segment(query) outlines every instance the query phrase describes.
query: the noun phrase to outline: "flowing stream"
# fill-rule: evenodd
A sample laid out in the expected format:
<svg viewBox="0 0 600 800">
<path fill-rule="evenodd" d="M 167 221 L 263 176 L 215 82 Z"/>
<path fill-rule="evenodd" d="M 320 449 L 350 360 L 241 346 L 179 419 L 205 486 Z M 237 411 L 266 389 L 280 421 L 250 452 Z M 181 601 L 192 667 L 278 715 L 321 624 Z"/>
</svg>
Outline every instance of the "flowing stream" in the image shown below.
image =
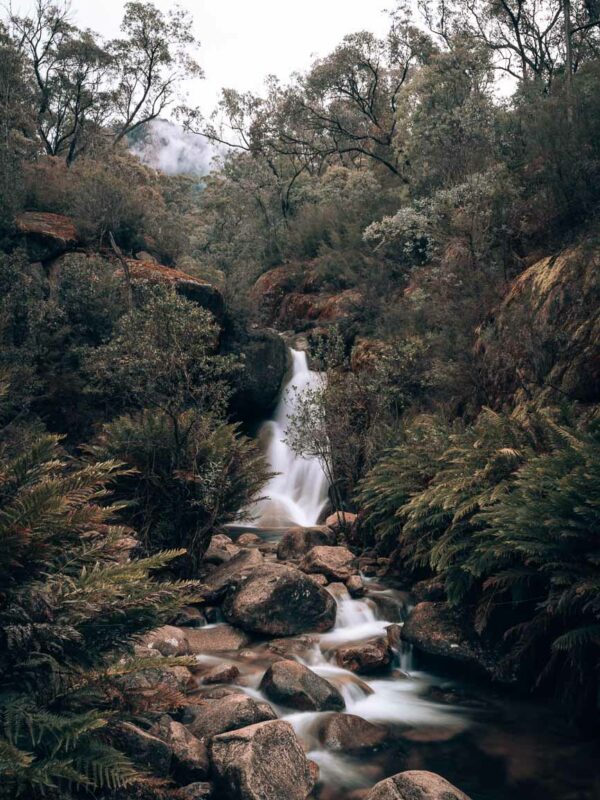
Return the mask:
<svg viewBox="0 0 600 800">
<path fill-rule="evenodd" d="M 235 663 L 240 672 L 236 688 L 256 698 L 268 701 L 280 717 L 291 722 L 310 758 L 320 766 L 320 780 L 315 797 L 321 800 L 352 800 L 382 778 L 407 769 L 424 769 L 439 773 L 477 800 L 599 800 L 600 786 L 597 770 L 597 741 L 583 743 L 567 731 L 564 721 L 548 706 L 517 698 L 452 673 L 444 673 L 444 665 L 421 666 L 409 650 L 395 649 L 392 669 L 383 675 L 361 677 L 336 665 L 334 655 L 336 647 L 386 635 L 388 625 L 401 624 L 410 609 L 410 596 L 383 580 L 363 578 L 367 591 L 362 599 L 352 599 L 341 583 L 336 588 L 337 617 L 335 627 L 327 633 L 305 635 L 278 641 L 278 654 L 298 660 L 338 687 L 345 701 L 345 712 L 386 728 L 386 741 L 373 749 L 338 749 L 324 744 L 321 729 L 330 712 L 302 712 L 274 704 L 259 689 L 262 676 L 274 657 L 271 642 L 258 641 L 237 654 L 198 657 L 205 664 Z M 316 385 L 321 376 L 309 370 L 304 352 L 292 351 L 293 371 L 272 421 L 265 423 L 263 433 L 269 436 L 267 454 L 275 475 L 265 489 L 264 498 L 255 504 L 253 530 L 271 544 L 277 528 L 293 525 L 310 526 L 318 523 L 327 505 L 327 480 L 318 461 L 296 457 L 286 443 L 289 415 L 293 413 L 302 392 Z"/>
</svg>

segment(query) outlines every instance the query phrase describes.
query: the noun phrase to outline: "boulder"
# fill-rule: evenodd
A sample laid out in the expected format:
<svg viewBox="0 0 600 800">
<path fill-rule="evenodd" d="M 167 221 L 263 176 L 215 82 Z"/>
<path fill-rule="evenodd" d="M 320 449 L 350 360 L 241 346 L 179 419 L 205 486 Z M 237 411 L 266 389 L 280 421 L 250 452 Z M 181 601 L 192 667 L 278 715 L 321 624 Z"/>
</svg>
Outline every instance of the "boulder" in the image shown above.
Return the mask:
<svg viewBox="0 0 600 800">
<path fill-rule="evenodd" d="M 278 315 L 281 304 L 286 296 L 298 283 L 300 271 L 296 265 L 287 264 L 268 270 L 259 277 L 252 288 L 249 295 L 252 305 L 258 310 L 261 320 L 267 324 L 272 324 Z"/>
<path fill-rule="evenodd" d="M 335 686 L 305 666 L 293 660 L 277 661 L 269 667 L 263 676 L 260 687 L 271 701 L 304 711 L 315 711 L 342 710 L 345 706 L 342 696 Z"/>
<path fill-rule="evenodd" d="M 359 575 L 352 575 L 347 579 L 346 584 L 349 594 L 353 597 L 359 597 L 363 596 L 365 592 L 365 588 L 363 580 Z"/>
<path fill-rule="evenodd" d="M 185 606 L 179 609 L 172 621 L 174 626 L 187 627 L 201 627 L 207 623 L 203 613 L 199 608 L 192 606 Z"/>
<path fill-rule="evenodd" d="M 119 724 L 117 731 L 117 738 L 126 753 L 136 764 L 160 777 L 168 777 L 171 768 L 172 752 L 169 745 L 156 736 L 129 722 L 124 722 Z"/>
<path fill-rule="evenodd" d="M 247 695 L 237 692 L 212 700 L 203 699 L 200 703 L 184 707 L 183 722 L 192 734 L 201 739 L 209 739 L 214 735 L 263 721 L 276 719 L 276 715 L 268 703 L 255 700 Z"/>
<path fill-rule="evenodd" d="M 211 747 L 212 762 L 218 790 L 229 800 L 305 800 L 312 791 L 314 780 L 307 759 L 292 727 L 288 722 L 277 720 L 253 725 L 217 736 L 213 739 Z"/>
<path fill-rule="evenodd" d="M 241 550 L 227 561 L 223 563 L 202 580 L 201 594 L 207 602 L 213 603 L 222 598 L 227 591 L 235 587 L 243 581 L 245 577 L 249 576 L 259 567 L 263 565 L 264 561 L 262 553 L 254 548 Z"/>
<path fill-rule="evenodd" d="M 277 551 L 277 556 L 279 560 L 290 560 L 299 559 L 305 556 L 313 547 L 318 546 L 335 545 L 335 537 L 331 530 L 325 526 L 318 526 L 316 527 L 300 527 L 292 528 L 285 532 L 278 544 Z"/>
<path fill-rule="evenodd" d="M 323 632 L 330 629 L 335 624 L 336 604 L 330 594 L 297 569 L 279 564 L 268 564 L 254 570 L 250 576 L 234 591 L 228 595 L 223 606 L 224 617 L 230 622 L 248 631 L 275 636 L 287 636 L 309 631 Z"/>
<path fill-rule="evenodd" d="M 210 685 L 213 684 L 232 683 L 239 677 L 240 673 L 239 668 L 233 664 L 221 664 L 212 668 L 202 676 L 202 683 Z"/>
<path fill-rule="evenodd" d="M 257 534 L 249 533 L 250 532 L 241 534 L 236 541 L 238 545 L 246 547 L 249 546 L 258 545 L 262 543 L 262 539 Z"/>
<path fill-rule="evenodd" d="M 244 368 L 236 379 L 232 401 L 232 406 L 241 418 L 265 419 L 276 404 L 290 364 L 289 351 L 282 338 L 276 332 L 269 330 L 251 330 L 245 332 L 237 338 L 227 340 L 224 346 L 225 351 L 244 355 Z"/>
<path fill-rule="evenodd" d="M 214 286 L 177 269 L 161 265 L 153 261 L 145 260 L 127 259 L 130 276 L 133 284 L 144 283 L 172 286 L 178 294 L 211 312 L 219 322 L 224 318 L 225 305 L 222 293 Z M 122 267 L 117 271 L 122 272 Z"/>
<path fill-rule="evenodd" d="M 336 294 L 323 294 L 292 292 L 287 293 L 280 304 L 278 316 L 276 321 L 278 326 L 287 329 L 300 330 L 312 325 L 313 327 L 322 324 L 330 325 L 352 317 L 361 307 L 363 300 L 362 294 L 356 290 L 348 289 Z"/>
<path fill-rule="evenodd" d="M 212 536 L 208 547 L 203 557 L 203 562 L 213 564 L 220 565 L 228 561 L 240 552 L 240 547 L 231 540 L 231 538 L 223 534 L 219 534 Z"/>
<path fill-rule="evenodd" d="M 206 745 L 196 737 L 182 724 L 173 720 L 168 715 L 164 715 L 152 729 L 152 733 L 168 745 L 172 754 L 172 769 L 174 776 L 179 782 L 184 783 L 204 780 L 209 776 L 210 768 L 208 751 Z"/>
<path fill-rule="evenodd" d="M 46 212 L 28 211 L 18 215 L 15 221 L 16 228 L 22 237 L 30 259 L 34 261 L 47 261 L 56 257 L 77 244 L 78 234 L 73 220 L 67 216 Z"/>
<path fill-rule="evenodd" d="M 355 526 L 357 519 L 357 515 L 353 513 L 345 511 L 334 513 L 326 517 L 325 524 L 326 526 L 336 533 L 350 530 Z"/>
<path fill-rule="evenodd" d="M 154 650 L 164 656 L 179 656 L 189 654 L 189 646 L 187 638 L 188 630 L 183 629 L 172 625 L 165 625 L 146 634 L 141 640 L 141 644 L 150 650 Z"/>
<path fill-rule="evenodd" d="M 486 675 L 497 680 L 510 681 L 512 677 L 503 673 L 499 657 L 483 644 L 468 621 L 458 612 L 450 608 L 447 604 L 427 601 L 417 604 L 412 610 L 402 629 L 402 640 L 411 644 L 418 650 L 428 655 L 440 657 L 477 673 Z"/>
<path fill-rule="evenodd" d="M 343 668 L 359 674 L 368 674 L 382 671 L 390 667 L 392 659 L 392 653 L 386 638 L 378 637 L 365 642 L 343 646 L 337 649 L 335 653 L 336 663 Z"/>
<path fill-rule="evenodd" d="M 399 773 L 376 784 L 367 795 L 366 800 L 471 800 L 468 796 L 440 776 L 432 772 L 415 770 Z"/>
<path fill-rule="evenodd" d="M 187 629 L 186 634 L 188 645 L 188 653 L 195 655 L 219 652 L 237 651 L 249 643 L 250 639 L 244 632 L 226 624 L 219 624 L 212 627 L 207 627 L 195 629 Z"/>
<path fill-rule="evenodd" d="M 316 546 L 309 551 L 300 564 L 300 568 L 307 573 L 317 573 L 325 575 L 329 579 L 335 581 L 344 581 L 348 579 L 354 571 L 353 564 L 355 559 L 354 554 L 345 547 L 337 546 Z"/>
<path fill-rule="evenodd" d="M 373 749 L 383 744 L 387 738 L 388 732 L 387 727 L 373 724 L 356 715 L 341 713 L 332 713 L 322 723 L 319 730 L 319 741 L 330 750 L 350 753 Z"/>
</svg>

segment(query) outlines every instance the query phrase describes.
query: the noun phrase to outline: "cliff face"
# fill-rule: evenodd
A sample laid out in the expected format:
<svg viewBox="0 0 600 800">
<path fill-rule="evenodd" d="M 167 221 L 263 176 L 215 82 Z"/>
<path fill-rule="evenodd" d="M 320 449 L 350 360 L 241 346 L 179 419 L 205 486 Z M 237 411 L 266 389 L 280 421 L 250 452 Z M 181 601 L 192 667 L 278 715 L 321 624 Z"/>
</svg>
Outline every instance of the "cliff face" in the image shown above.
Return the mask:
<svg viewBox="0 0 600 800">
<path fill-rule="evenodd" d="M 476 349 L 481 361 L 484 382 L 491 402 L 500 404 L 517 396 L 553 396 L 557 400 L 562 397 L 586 403 L 598 402 L 600 398 L 600 238 L 594 237 L 539 261 L 527 269 L 513 284 L 497 311 L 480 329 Z"/>
</svg>

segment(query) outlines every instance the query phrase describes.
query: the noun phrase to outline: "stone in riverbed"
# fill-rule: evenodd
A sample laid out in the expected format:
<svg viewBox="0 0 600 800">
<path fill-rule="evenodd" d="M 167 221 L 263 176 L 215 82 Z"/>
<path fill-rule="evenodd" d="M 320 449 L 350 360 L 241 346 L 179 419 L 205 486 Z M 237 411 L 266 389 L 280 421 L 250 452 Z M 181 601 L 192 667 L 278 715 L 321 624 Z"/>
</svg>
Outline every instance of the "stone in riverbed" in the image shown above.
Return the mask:
<svg viewBox="0 0 600 800">
<path fill-rule="evenodd" d="M 244 579 L 265 562 L 260 551 L 254 548 L 242 550 L 228 561 L 223 563 L 202 580 L 201 594 L 208 603 L 218 602 L 226 592 L 241 583 Z"/>
<path fill-rule="evenodd" d="M 336 533 L 343 531 L 346 532 L 350 531 L 356 524 L 357 518 L 356 514 L 349 512 L 336 512 L 327 517 L 325 524 L 327 526 Z"/>
<path fill-rule="evenodd" d="M 195 629 L 188 629 L 186 632 L 186 637 L 188 644 L 188 653 L 195 655 L 204 654 L 214 652 L 225 652 L 238 650 L 247 645 L 250 639 L 246 633 L 227 624 L 219 624 L 212 627 L 207 627 Z"/>
<path fill-rule="evenodd" d="M 240 672 L 237 666 L 233 664 L 220 664 L 207 671 L 202 677 L 202 683 L 208 685 L 212 684 L 231 683 L 239 677 Z"/>
<path fill-rule="evenodd" d="M 326 718 L 319 729 L 319 740 L 324 746 L 333 751 L 352 752 L 358 752 L 375 748 L 383 744 L 387 738 L 388 732 L 387 727 L 373 724 L 356 715 L 341 713 L 333 713 Z"/>
<path fill-rule="evenodd" d="M 341 667 L 359 674 L 368 674 L 385 670 L 391 666 L 392 654 L 387 639 L 378 637 L 365 642 L 339 647 L 335 653 L 336 663 Z"/>
<path fill-rule="evenodd" d="M 335 536 L 331 530 L 325 526 L 317 526 L 301 528 L 303 527 L 292 528 L 285 533 L 281 539 L 277 547 L 277 556 L 279 560 L 290 560 L 299 559 L 305 556 L 313 547 L 318 546 L 335 545 Z"/>
<path fill-rule="evenodd" d="M 347 579 L 346 584 L 348 591 L 352 597 L 359 597 L 363 596 L 365 592 L 365 588 L 364 583 L 362 579 L 359 575 L 352 575 Z"/>
<path fill-rule="evenodd" d="M 272 664 L 263 675 L 260 687 L 271 701 L 304 711 L 315 711 L 342 710 L 345 706 L 344 700 L 337 688 L 307 667 L 293 660 L 284 660 Z"/>
<path fill-rule="evenodd" d="M 263 543 L 259 535 L 247 532 L 249 533 L 244 533 L 237 538 L 236 542 L 238 545 L 246 547 L 247 546 L 258 545 Z"/>
<path fill-rule="evenodd" d="M 239 587 L 228 595 L 223 606 L 223 614 L 228 621 L 248 631 L 275 636 L 289 636 L 308 631 L 322 632 L 331 629 L 335 623 L 336 607 L 334 599 L 328 592 L 295 568 L 278 564 L 267 564 L 253 571 Z"/>
<path fill-rule="evenodd" d="M 166 743 L 172 752 L 172 768 L 175 778 L 180 782 L 185 783 L 204 780 L 209 776 L 210 766 L 208 752 L 206 745 L 196 737 L 182 724 L 173 720 L 168 715 L 164 715 L 152 729 L 152 733 Z"/>
<path fill-rule="evenodd" d="M 316 546 L 309 551 L 300 564 L 300 568 L 307 573 L 319 573 L 334 581 L 346 581 L 355 571 L 353 564 L 355 560 L 354 554 L 344 547 L 338 546 Z"/>
<path fill-rule="evenodd" d="M 221 733 L 265 721 L 276 719 L 276 715 L 268 703 L 257 701 L 243 693 L 234 693 L 216 700 L 204 700 L 199 703 L 185 707 L 182 720 L 190 732 L 200 739 L 206 740 Z"/>
<path fill-rule="evenodd" d="M 233 800 L 305 800 L 311 793 L 314 783 L 308 761 L 290 723 L 280 720 L 274 720 L 253 725 L 216 736 L 211 743 L 211 753 L 213 769 L 217 779 L 217 791 L 221 792 L 220 796 Z"/>
<path fill-rule="evenodd" d="M 171 748 L 161 739 L 129 722 L 123 722 L 118 726 L 117 737 L 127 755 L 137 764 L 143 768 L 151 770 L 153 774 L 162 777 L 167 777 L 170 771 L 172 758 Z"/>
<path fill-rule="evenodd" d="M 146 634 L 141 641 L 141 645 L 151 651 L 155 651 L 164 656 L 181 656 L 189 653 L 189 646 L 187 638 L 188 630 L 178 627 L 170 625 L 165 625 Z"/>
<path fill-rule="evenodd" d="M 432 772 L 415 770 L 399 773 L 376 784 L 368 794 L 365 800 L 471 800 L 468 796 L 440 776 Z"/>
</svg>

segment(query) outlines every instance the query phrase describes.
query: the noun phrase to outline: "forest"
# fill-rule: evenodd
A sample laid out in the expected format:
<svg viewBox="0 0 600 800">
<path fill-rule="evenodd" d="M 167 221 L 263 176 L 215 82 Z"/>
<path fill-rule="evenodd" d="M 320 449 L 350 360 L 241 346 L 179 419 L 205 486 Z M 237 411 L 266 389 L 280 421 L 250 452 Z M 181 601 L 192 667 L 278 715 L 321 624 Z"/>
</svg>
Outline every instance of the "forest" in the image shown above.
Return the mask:
<svg viewBox="0 0 600 800">
<path fill-rule="evenodd" d="M 386 35 L 357 31 L 289 77 L 266 76 L 261 94 L 224 87 L 216 109 L 194 108 L 181 90 L 185 82 L 202 80 L 202 55 L 186 11 L 125 2 L 119 37 L 110 41 L 78 25 L 75 6 L 38 0 L 28 12 L 0 11 L 0 797 L 10 800 L 503 800 L 594 800 L 600 793 L 597 728 L 600 712 L 600 9 L 599 0 L 420 0 L 388 10 Z M 404 677 L 408 649 L 428 669 L 551 714 L 570 742 L 564 772 L 581 769 L 577 782 L 555 775 L 498 778 L 490 744 L 488 776 L 472 776 L 476 733 L 431 734 L 436 725 L 351 714 L 351 688 L 376 696 L 381 682 Z M 269 498 L 280 473 L 261 422 L 279 420 L 288 464 L 315 466 L 304 486 L 325 492 L 313 519 L 249 520 L 257 498 Z M 166 119 L 214 149 L 213 167 L 204 174 L 162 172 L 140 156 L 155 124 Z M 351 608 L 366 614 L 375 634 L 336 640 Z M 289 710 L 319 712 L 313 741 Z M 373 607 L 403 597 L 397 618 Z M 453 683 L 444 706 L 453 708 L 466 700 Z M 350 757 L 334 770 L 323 751 Z"/>
</svg>

